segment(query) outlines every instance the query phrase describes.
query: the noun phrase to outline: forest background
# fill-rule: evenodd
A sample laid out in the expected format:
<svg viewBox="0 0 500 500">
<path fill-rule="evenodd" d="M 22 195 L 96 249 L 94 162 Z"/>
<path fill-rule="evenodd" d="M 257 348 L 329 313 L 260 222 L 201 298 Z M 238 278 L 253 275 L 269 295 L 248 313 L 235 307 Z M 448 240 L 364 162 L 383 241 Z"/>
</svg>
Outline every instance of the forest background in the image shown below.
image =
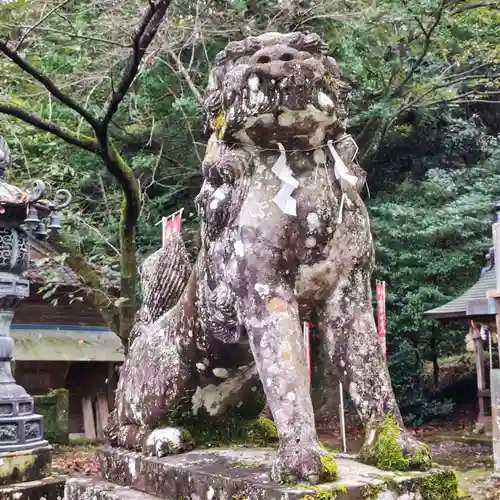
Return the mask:
<svg viewBox="0 0 500 500">
<path fill-rule="evenodd" d="M 8 182 L 29 186 L 32 179 L 42 178 L 50 189 L 67 188 L 76 196 L 59 243 L 60 260 L 82 275 L 87 291 L 125 343 L 139 296 L 136 268 L 143 258 L 161 246 L 160 218 L 184 207 L 183 233 L 193 257 L 198 245 L 198 220 L 192 204 L 201 184 L 200 166 L 206 141 L 201 102 L 210 66 L 217 52 L 229 41 L 266 31 L 315 31 L 322 35 L 351 87 L 349 129 L 360 146 L 359 161 L 368 174 L 366 198 L 372 221 L 377 261 L 374 278 L 387 282 L 388 360 L 398 398 L 409 423 L 415 424 L 453 411 L 453 402 L 435 398 L 426 379 L 425 364 L 432 366 L 431 382 L 438 383 L 440 360 L 465 352 L 464 328 L 442 326 L 422 313 L 459 295 L 477 279 L 491 241 L 491 223 L 494 205 L 500 198 L 500 2 L 446 0 L 273 0 L 201 0 L 190 2 L 144 1 L 84 0 L 17 0 L 0 4 L 0 132 L 10 144 L 12 164 L 6 175 Z M 150 40 L 136 36 L 149 10 L 164 8 L 163 22 L 146 26 L 155 30 Z M 53 275 L 44 293 L 49 300 L 58 280 Z M 103 120 L 93 124 L 89 117 L 100 116 Z M 116 284 L 117 294 L 110 292 L 110 283 Z"/>
</svg>

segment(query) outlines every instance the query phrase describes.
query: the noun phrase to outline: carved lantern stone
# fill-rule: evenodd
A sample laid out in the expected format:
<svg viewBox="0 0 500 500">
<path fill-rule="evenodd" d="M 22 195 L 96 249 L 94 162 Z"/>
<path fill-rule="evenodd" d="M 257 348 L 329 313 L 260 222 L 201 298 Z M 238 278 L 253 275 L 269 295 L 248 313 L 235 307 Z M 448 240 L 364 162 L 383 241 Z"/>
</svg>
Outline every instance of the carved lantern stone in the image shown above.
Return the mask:
<svg viewBox="0 0 500 500">
<path fill-rule="evenodd" d="M 15 382 L 11 369 L 11 363 L 14 359 L 14 344 L 10 334 L 10 328 L 16 305 L 23 299 L 29 296 L 29 281 L 22 276 L 30 261 L 30 252 L 29 237 L 42 238 L 47 235 L 43 221 L 62 206 L 67 206 L 71 199 L 70 193 L 61 189 L 56 195 L 62 203 L 41 201 L 45 188 L 43 181 L 35 181 L 32 190 L 26 191 L 0 180 L 0 452 L 6 452 L 35 449 L 49 444 L 44 439 L 43 416 L 34 413 L 34 401 L 24 388 Z M 9 153 L 5 141 L 0 136 L 0 170 L 2 175 L 8 161 Z"/>
</svg>

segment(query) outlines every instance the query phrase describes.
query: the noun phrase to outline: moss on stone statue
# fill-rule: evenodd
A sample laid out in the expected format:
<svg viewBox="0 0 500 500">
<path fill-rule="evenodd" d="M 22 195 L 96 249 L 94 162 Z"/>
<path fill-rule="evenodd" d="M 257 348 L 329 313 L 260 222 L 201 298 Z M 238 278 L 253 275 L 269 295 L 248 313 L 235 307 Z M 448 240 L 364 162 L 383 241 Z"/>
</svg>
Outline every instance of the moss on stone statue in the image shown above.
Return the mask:
<svg viewBox="0 0 500 500">
<path fill-rule="evenodd" d="M 186 397 L 183 403 L 179 404 L 176 409 L 171 411 L 163 418 L 160 426 L 182 427 L 190 433 L 196 447 L 239 446 L 253 446 L 257 447 L 278 446 L 278 435 L 275 425 L 270 419 L 263 417 L 248 419 L 234 411 L 222 416 L 216 417 L 209 415 L 204 408 L 200 408 L 195 416 L 192 411 L 190 398 Z"/>
<path fill-rule="evenodd" d="M 327 456 L 322 456 L 320 457 L 322 468 L 322 480 L 326 482 L 332 482 L 338 479 L 338 468 L 333 455 L 329 455 Z"/>
<path fill-rule="evenodd" d="M 416 454 L 406 456 L 403 451 L 398 441 L 401 432 L 400 428 L 391 416 L 387 415 L 382 423 L 379 424 L 375 430 L 375 436 L 371 445 L 362 449 L 360 453 L 359 458 L 364 462 L 375 466 L 382 470 L 393 471 L 424 470 L 429 469 L 432 465 L 430 451 L 427 445 L 423 444 Z"/>
<path fill-rule="evenodd" d="M 427 476 L 420 481 L 420 494 L 423 500 L 455 500 L 460 499 L 457 476 L 453 470 L 443 470 L 428 476 Z"/>
<path fill-rule="evenodd" d="M 69 398 L 66 388 L 52 390 L 46 395 L 38 396 L 34 396 L 35 410 L 36 413 L 43 415 L 44 433 L 45 438 L 51 443 L 62 444 L 69 444 L 68 416 Z"/>
<path fill-rule="evenodd" d="M 256 468 L 260 466 L 261 465 L 260 463 L 255 461 L 251 461 L 241 460 L 231 465 L 231 468 L 235 469 L 238 468 Z"/>
<path fill-rule="evenodd" d="M 273 422 L 263 416 L 252 420 L 246 420 L 235 417 L 227 417 L 215 420 L 201 419 L 194 425 L 190 423 L 184 423 L 184 427 L 190 431 L 197 446 L 209 446 L 211 447 L 225 445 L 254 446 L 258 447 L 273 446 L 277 445 L 278 441 L 278 437 L 276 428 Z"/>
<path fill-rule="evenodd" d="M 315 490 L 314 494 L 309 494 L 304 496 L 299 500 L 333 500 L 337 499 L 338 495 L 342 493 L 342 494 L 347 493 L 347 489 L 341 485 L 337 485 L 332 489 L 324 489 L 320 486 L 303 485 L 306 488 Z"/>
<path fill-rule="evenodd" d="M 361 488 L 360 493 L 362 499 L 365 500 L 377 500 L 384 487 L 382 484 L 376 484 L 374 485 L 366 485 Z"/>
<path fill-rule="evenodd" d="M 447 470 L 437 470 L 428 475 L 411 475 L 405 474 L 401 476 L 410 480 L 401 482 L 381 476 L 380 478 L 385 483 L 374 485 L 366 485 L 361 488 L 361 498 L 364 500 L 376 500 L 381 492 L 387 490 L 395 492 L 402 496 L 408 493 L 412 493 L 418 496 L 422 500 L 458 500 L 462 498 L 459 492 L 457 476 L 453 470 L 445 469 Z"/>
</svg>

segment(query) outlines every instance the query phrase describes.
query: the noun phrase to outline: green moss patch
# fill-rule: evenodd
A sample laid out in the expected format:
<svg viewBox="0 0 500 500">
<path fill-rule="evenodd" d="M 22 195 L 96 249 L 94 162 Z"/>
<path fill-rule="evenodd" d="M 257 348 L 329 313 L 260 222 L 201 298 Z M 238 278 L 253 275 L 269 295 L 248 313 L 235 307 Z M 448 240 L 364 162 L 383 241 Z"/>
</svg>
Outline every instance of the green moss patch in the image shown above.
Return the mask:
<svg viewBox="0 0 500 500">
<path fill-rule="evenodd" d="M 370 447 L 364 447 L 361 451 L 359 457 L 361 461 L 375 466 L 382 470 L 393 471 L 424 470 L 429 469 L 432 465 L 430 451 L 427 445 L 422 444 L 422 448 L 418 450 L 416 454 L 412 455 L 405 455 L 398 442 L 401 430 L 392 417 L 393 416 L 387 415 L 383 422 L 378 425 L 373 443 Z"/>
<path fill-rule="evenodd" d="M 231 468 L 256 468 L 260 466 L 261 465 L 259 462 L 242 460 L 242 461 L 235 462 L 235 463 L 231 465 Z"/>
<path fill-rule="evenodd" d="M 333 455 L 329 455 L 327 456 L 322 456 L 320 457 L 322 468 L 322 481 L 328 482 L 332 482 L 338 479 L 338 468 Z"/>
<path fill-rule="evenodd" d="M 366 485 L 362 487 L 360 491 L 361 497 L 364 500 L 377 500 L 379 496 L 383 489 L 383 485 L 379 484 L 375 485 Z"/>
<path fill-rule="evenodd" d="M 457 478 L 455 472 L 451 470 L 445 470 L 426 477 L 421 481 L 420 492 L 423 500 L 455 500 L 460 498 Z"/>
<path fill-rule="evenodd" d="M 248 419 L 234 411 L 228 416 L 215 417 L 208 415 L 204 409 L 199 409 L 196 415 L 192 414 L 190 397 L 186 397 L 184 402 L 168 413 L 161 422 L 161 427 L 166 426 L 181 427 L 187 430 L 193 438 L 195 446 L 202 448 L 207 447 L 232 446 L 275 447 L 278 443 L 278 435 L 275 425 L 270 419 L 263 417 Z"/>
<path fill-rule="evenodd" d="M 456 500 L 463 499 L 459 492 L 457 477 L 453 470 L 437 470 L 428 475 L 417 475 L 401 476 L 410 480 L 401 482 L 381 477 L 385 484 L 373 485 L 367 485 L 361 488 L 361 497 L 365 500 L 376 500 L 382 491 L 387 490 L 397 492 L 399 496 L 408 493 L 418 494 L 422 500 Z"/>
<path fill-rule="evenodd" d="M 307 494 L 299 500 L 333 500 L 337 499 L 338 495 L 348 493 L 345 487 L 341 485 L 337 485 L 332 489 L 322 489 L 321 486 L 315 486 L 307 485 L 307 489 L 312 489 L 316 491 L 312 494 Z"/>
<path fill-rule="evenodd" d="M 59 444 L 69 444 L 68 416 L 69 400 L 68 391 L 64 388 L 52 390 L 46 395 L 38 396 L 34 396 L 35 410 L 36 413 L 43 415 L 44 431 L 44 436 L 50 443 Z"/>
</svg>

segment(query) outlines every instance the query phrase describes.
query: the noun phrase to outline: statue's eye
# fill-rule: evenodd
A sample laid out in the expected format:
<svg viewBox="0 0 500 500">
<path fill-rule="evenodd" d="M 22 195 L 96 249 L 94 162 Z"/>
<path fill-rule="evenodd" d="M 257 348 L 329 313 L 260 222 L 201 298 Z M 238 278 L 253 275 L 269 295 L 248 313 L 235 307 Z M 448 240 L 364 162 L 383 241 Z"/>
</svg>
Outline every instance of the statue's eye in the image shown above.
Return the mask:
<svg viewBox="0 0 500 500">
<path fill-rule="evenodd" d="M 289 53 L 285 53 L 281 55 L 280 58 L 281 61 L 289 61 L 293 60 L 293 55 Z"/>
<path fill-rule="evenodd" d="M 257 63 L 261 64 L 265 64 L 270 62 L 271 61 L 270 57 L 266 55 L 262 55 L 257 59 Z"/>
</svg>

